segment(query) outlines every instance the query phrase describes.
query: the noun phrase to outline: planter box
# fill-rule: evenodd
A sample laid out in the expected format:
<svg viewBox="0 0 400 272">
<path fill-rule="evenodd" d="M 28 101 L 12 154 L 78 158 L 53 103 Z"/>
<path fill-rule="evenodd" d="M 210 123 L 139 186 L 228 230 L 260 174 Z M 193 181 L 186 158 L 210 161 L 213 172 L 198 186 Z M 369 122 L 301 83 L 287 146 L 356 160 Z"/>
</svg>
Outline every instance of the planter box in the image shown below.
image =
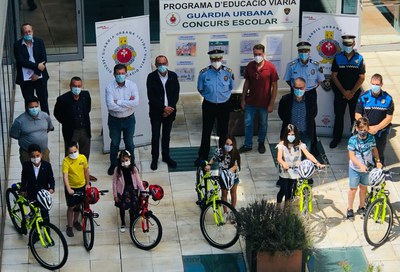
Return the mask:
<svg viewBox="0 0 400 272">
<path fill-rule="evenodd" d="M 281 253 L 283 252 L 275 252 L 274 256 L 269 253 L 265 252 L 257 252 L 257 272 L 302 272 L 302 250 L 296 250 L 289 257 Z"/>
</svg>

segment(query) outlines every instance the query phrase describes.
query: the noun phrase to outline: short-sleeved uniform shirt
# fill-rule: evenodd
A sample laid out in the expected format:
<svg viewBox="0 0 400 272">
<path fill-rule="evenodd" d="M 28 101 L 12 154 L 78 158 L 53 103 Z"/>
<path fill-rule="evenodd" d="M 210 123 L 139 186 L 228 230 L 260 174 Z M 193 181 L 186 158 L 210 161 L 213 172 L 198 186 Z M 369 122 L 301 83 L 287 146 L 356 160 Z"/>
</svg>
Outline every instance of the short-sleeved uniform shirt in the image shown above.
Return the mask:
<svg viewBox="0 0 400 272">
<path fill-rule="evenodd" d="M 377 98 L 373 95 L 371 90 L 361 94 L 358 100 L 356 108 L 356 112 L 369 119 L 369 124 L 373 126 L 378 124 L 385 119 L 387 115 L 393 115 L 394 111 L 394 105 L 392 97 L 386 92 L 382 90 Z"/>
<path fill-rule="evenodd" d="M 70 186 L 73 189 L 80 188 L 86 185 L 85 175 L 84 174 L 84 170 L 88 168 L 88 164 L 87 160 L 85 156 L 81 154 L 79 154 L 78 158 L 74 160 L 72 159 L 68 156 L 64 158 L 62 166 L 62 170 L 63 174 L 68 173 L 68 177 Z"/>
<path fill-rule="evenodd" d="M 345 90 L 351 90 L 354 86 L 358 79 L 360 74 L 365 74 L 366 71 L 363 58 L 360 54 L 356 52 L 351 58 L 352 59 L 348 60 L 344 52 L 336 55 L 333 62 L 331 69 L 332 72 L 337 72 L 337 77 L 339 81 L 342 85 Z M 336 84 L 332 84 L 333 91 L 339 91 L 335 85 Z"/>
<path fill-rule="evenodd" d="M 289 144 L 287 148 L 281 141 L 276 147 L 277 149 L 282 151 L 283 159 L 287 164 L 288 162 L 289 167 L 298 167 L 301 161 L 302 156 L 302 152 L 301 150 L 302 148 L 306 148 L 306 146 L 303 142 L 299 145 L 295 146 L 291 144 Z M 287 171 L 280 171 L 279 176 L 283 178 L 294 179 L 296 179 L 300 177 L 297 171 L 293 169 L 289 168 L 289 170 Z"/>
<path fill-rule="evenodd" d="M 287 64 L 287 66 L 284 78 L 285 81 L 290 81 L 292 86 L 293 86 L 295 78 L 301 77 L 306 80 L 306 91 L 312 90 L 318 86 L 318 84 L 325 80 L 322 67 L 319 67 L 319 63 L 310 59 L 307 64 L 303 64 L 299 58 L 293 60 Z"/>
<path fill-rule="evenodd" d="M 200 93 L 204 98 L 206 100 L 212 103 L 222 103 L 226 102 L 230 98 L 232 90 L 234 86 L 234 76 L 231 69 L 225 66 L 223 66 L 218 70 L 213 69 L 212 66 L 208 66 L 200 71 L 197 84 L 197 88 Z"/>
<path fill-rule="evenodd" d="M 247 66 L 245 71 L 244 78 L 249 81 L 249 92 L 246 97 L 246 104 L 254 107 L 261 108 L 265 108 L 269 105 L 271 97 L 271 91 L 272 83 L 278 81 L 279 79 L 276 68 L 270 61 L 264 60 L 263 68 L 262 66 L 258 71 L 257 68 L 257 64 L 255 61 L 251 61 Z"/>
<path fill-rule="evenodd" d="M 373 164 L 372 148 L 376 146 L 376 144 L 375 139 L 373 135 L 369 134 L 368 135 L 366 139 L 361 139 L 356 135 L 352 136 L 349 140 L 347 149 L 350 151 L 354 151 L 355 153 L 356 158 L 362 163 L 367 166 L 369 162 L 369 164 Z M 349 161 L 349 167 L 354 170 L 356 171 L 360 171 L 360 168 L 356 165 L 350 160 Z"/>
</svg>

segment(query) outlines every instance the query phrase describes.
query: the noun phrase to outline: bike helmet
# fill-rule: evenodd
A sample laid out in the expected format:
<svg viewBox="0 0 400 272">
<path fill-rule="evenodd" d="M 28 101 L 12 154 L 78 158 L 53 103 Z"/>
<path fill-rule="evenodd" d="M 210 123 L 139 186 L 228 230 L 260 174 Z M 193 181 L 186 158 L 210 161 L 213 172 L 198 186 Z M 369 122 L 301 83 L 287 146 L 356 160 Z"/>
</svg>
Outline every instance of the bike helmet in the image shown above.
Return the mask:
<svg viewBox="0 0 400 272">
<path fill-rule="evenodd" d="M 385 179 L 385 175 L 382 169 L 376 168 L 375 168 L 371 170 L 369 174 L 369 185 L 375 187 L 380 185 Z"/>
<path fill-rule="evenodd" d="M 52 200 L 52 196 L 51 196 L 50 192 L 44 189 L 41 189 L 37 194 L 37 200 L 41 205 L 44 209 L 49 210 L 51 209 L 53 204 Z"/>
<path fill-rule="evenodd" d="M 100 195 L 98 189 L 95 187 L 91 187 L 87 189 L 86 190 L 86 197 L 88 201 L 89 204 L 96 204 L 99 200 L 100 199 Z"/>
<path fill-rule="evenodd" d="M 309 160 L 306 159 L 306 160 L 301 161 L 298 168 L 298 172 L 301 178 L 306 179 L 307 179 L 311 178 L 315 170 L 315 168 L 314 163 Z"/>
<path fill-rule="evenodd" d="M 157 185 L 150 185 L 149 188 L 149 192 L 152 197 L 152 198 L 154 201 L 161 200 L 163 198 L 164 194 L 163 188 L 161 186 Z"/>
</svg>

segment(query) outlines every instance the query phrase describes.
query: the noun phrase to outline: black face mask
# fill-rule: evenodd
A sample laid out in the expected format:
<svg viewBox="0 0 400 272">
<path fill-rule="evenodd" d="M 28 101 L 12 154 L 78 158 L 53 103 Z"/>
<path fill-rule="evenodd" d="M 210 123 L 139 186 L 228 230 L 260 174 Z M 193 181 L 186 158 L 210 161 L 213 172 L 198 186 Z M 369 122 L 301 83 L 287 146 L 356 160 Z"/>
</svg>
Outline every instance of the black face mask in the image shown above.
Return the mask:
<svg viewBox="0 0 400 272">
<path fill-rule="evenodd" d="M 366 131 L 358 131 L 358 135 L 362 138 L 365 138 L 368 134 L 368 132 Z"/>
</svg>

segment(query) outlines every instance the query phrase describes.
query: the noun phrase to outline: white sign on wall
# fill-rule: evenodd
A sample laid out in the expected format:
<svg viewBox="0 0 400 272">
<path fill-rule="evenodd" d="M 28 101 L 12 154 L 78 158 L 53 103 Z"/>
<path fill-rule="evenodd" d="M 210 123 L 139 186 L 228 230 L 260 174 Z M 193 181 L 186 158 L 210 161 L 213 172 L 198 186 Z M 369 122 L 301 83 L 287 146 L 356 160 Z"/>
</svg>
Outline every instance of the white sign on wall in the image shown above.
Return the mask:
<svg viewBox="0 0 400 272">
<path fill-rule="evenodd" d="M 336 54 L 342 52 L 342 41 L 341 36 L 345 34 L 359 36 L 359 17 L 351 15 L 340 15 L 321 13 L 303 12 L 302 25 L 302 40 L 307 41 L 312 44 L 311 53 L 311 59 L 319 62 L 324 72 L 325 78 L 329 80 L 331 73 L 331 65 Z M 318 96 L 318 114 L 316 118 L 317 134 L 325 136 L 332 136 L 335 116 L 333 104 L 334 100 L 334 95 L 332 89 L 324 90 L 320 85 L 317 90 Z M 350 117 L 347 109 L 345 116 L 344 136 L 350 134 Z M 358 43 L 356 40 L 356 49 Z"/>
<path fill-rule="evenodd" d="M 151 72 L 151 65 L 149 27 L 149 15 L 143 16 L 106 21 L 96 22 L 96 39 L 101 106 L 103 135 L 103 152 L 109 152 L 110 144 L 109 132 L 107 123 L 108 117 L 108 111 L 105 100 L 105 89 L 108 83 L 115 80 L 113 73 L 113 67 L 117 64 L 121 63 L 126 65 L 128 69 L 126 77 L 137 84 L 139 92 L 139 105 L 135 110 L 135 114 L 136 122 L 134 140 L 135 145 L 142 145 L 149 144 L 151 140 L 150 122 L 148 114 L 148 104 L 146 84 L 147 75 Z M 121 148 L 123 145 L 123 141 L 121 141 Z"/>
</svg>

